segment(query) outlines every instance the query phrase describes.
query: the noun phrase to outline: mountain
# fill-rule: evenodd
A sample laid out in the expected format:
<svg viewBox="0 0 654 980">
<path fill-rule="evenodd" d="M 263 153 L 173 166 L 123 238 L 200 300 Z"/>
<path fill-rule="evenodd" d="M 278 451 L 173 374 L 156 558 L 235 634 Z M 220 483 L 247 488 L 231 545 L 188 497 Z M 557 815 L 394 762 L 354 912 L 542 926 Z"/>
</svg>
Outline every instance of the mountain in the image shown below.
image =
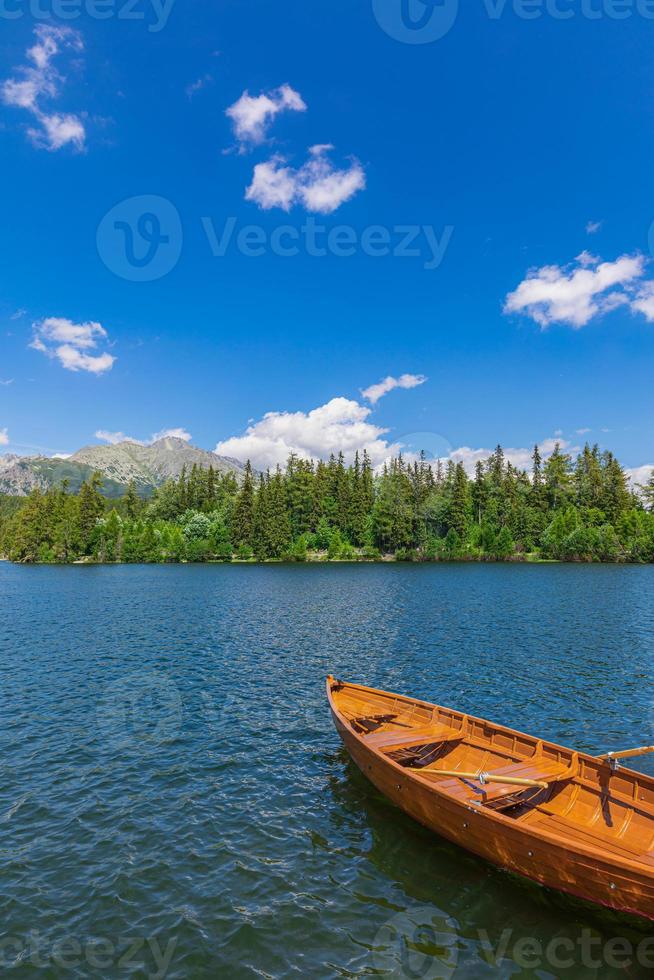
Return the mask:
<svg viewBox="0 0 654 980">
<path fill-rule="evenodd" d="M 46 489 L 60 484 L 66 478 L 73 493 L 96 470 L 103 475 L 103 492 L 109 497 L 121 496 L 127 484 L 133 480 L 140 495 L 148 495 L 168 479 L 179 476 L 184 465 L 189 471 L 194 464 L 205 469 L 211 466 L 219 473 L 232 472 L 239 479 L 245 467 L 238 460 L 216 454 L 193 446 L 181 439 L 168 437 L 145 446 L 127 440 L 114 445 L 98 445 L 84 447 L 68 458 L 35 456 L 21 457 L 11 454 L 0 456 L 0 493 L 23 496 L 36 488 Z"/>
</svg>

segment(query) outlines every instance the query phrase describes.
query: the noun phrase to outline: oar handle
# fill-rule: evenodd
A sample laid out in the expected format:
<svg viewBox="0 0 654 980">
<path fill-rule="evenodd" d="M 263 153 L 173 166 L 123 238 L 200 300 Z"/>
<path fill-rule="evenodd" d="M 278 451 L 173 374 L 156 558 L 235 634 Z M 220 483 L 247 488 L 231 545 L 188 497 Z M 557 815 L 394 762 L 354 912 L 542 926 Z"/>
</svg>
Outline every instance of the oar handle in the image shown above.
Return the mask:
<svg viewBox="0 0 654 980">
<path fill-rule="evenodd" d="M 548 783 L 543 781 L 514 777 L 505 776 L 482 772 L 463 772 L 455 770 L 438 770 L 431 769 L 423 771 L 422 775 L 434 775 L 468 779 L 478 781 L 483 785 L 486 783 L 500 783 L 510 785 L 523 786 L 527 787 L 548 788 Z"/>
<path fill-rule="evenodd" d="M 597 756 L 602 761 L 608 761 L 627 758 L 630 758 L 652 753 L 654 752 L 654 746 L 645 746 L 643 747 L 626 750 L 610 752 Z"/>
</svg>

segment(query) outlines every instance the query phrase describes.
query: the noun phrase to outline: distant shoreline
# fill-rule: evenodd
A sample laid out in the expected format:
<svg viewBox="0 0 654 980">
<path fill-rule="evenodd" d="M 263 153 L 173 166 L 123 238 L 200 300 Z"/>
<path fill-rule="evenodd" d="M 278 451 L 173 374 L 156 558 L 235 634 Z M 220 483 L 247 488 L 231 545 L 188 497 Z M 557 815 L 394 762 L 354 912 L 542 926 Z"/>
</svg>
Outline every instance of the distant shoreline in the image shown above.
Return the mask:
<svg viewBox="0 0 654 980">
<path fill-rule="evenodd" d="M 1 561 L 17 566 L 62 567 L 82 566 L 103 567 L 134 566 L 138 565 L 159 566 L 244 565 L 255 566 L 278 565 L 291 566 L 314 565 L 456 565 L 468 564 L 489 565 L 602 565 L 625 566 L 646 566 L 654 564 L 650 562 L 582 560 L 580 559 L 570 560 L 543 558 L 531 555 L 515 556 L 505 559 L 497 559 L 484 557 L 436 558 L 409 559 L 386 556 L 379 558 L 356 557 L 348 558 L 310 557 L 305 560 L 280 559 L 209 559 L 202 561 L 136 561 L 132 562 L 118 561 L 101 561 L 90 558 L 78 559 L 69 562 L 53 561 L 14 561 L 5 557 L 0 557 Z"/>
</svg>

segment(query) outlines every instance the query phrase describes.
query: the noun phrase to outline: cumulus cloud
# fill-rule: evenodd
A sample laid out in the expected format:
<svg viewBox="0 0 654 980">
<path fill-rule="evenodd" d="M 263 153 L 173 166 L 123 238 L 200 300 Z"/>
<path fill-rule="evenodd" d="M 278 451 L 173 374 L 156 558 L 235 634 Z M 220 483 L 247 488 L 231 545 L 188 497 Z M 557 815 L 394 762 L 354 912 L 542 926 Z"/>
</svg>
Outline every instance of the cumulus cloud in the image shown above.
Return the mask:
<svg viewBox="0 0 654 980">
<path fill-rule="evenodd" d="M 110 370 L 116 360 L 114 356 L 106 352 L 96 354 L 98 344 L 107 342 L 107 333 L 100 323 L 90 321 L 82 323 L 75 323 L 67 318 L 49 317 L 33 323 L 33 337 L 30 347 L 58 360 L 65 369 L 73 371 L 83 371 L 98 375 Z"/>
<path fill-rule="evenodd" d="M 644 314 L 648 320 L 654 320 L 654 283 L 641 281 L 645 271 L 645 258 L 640 255 L 625 255 L 612 262 L 604 262 L 584 251 L 571 266 L 563 267 L 552 265 L 532 270 L 516 289 L 507 296 L 504 308 L 505 313 L 525 313 L 543 328 L 555 323 L 567 324 L 577 329 L 586 325 L 594 318 L 621 306 Z"/>
<path fill-rule="evenodd" d="M 356 451 L 367 450 L 374 466 L 400 450 L 399 444 L 390 444 L 384 437 L 388 430 L 375 425 L 368 420 L 372 410 L 351 399 L 338 397 L 308 412 L 270 412 L 247 428 L 245 434 L 219 442 L 214 452 L 244 460 L 249 458 L 255 467 L 261 469 L 284 465 L 291 452 L 303 458 L 326 458 L 332 453 L 342 452 L 350 460 Z"/>
<path fill-rule="evenodd" d="M 654 472 L 654 465 L 642 465 L 644 466 L 626 469 L 625 472 L 633 490 L 637 491 L 642 487 L 648 484 Z"/>
<path fill-rule="evenodd" d="M 0 445 L 8 445 L 10 441 L 9 438 L 7 426 L 3 428 L 0 428 Z"/>
<path fill-rule="evenodd" d="M 245 90 L 238 100 L 226 109 L 226 115 L 231 119 L 234 133 L 242 148 L 248 144 L 257 145 L 263 142 L 273 121 L 278 114 L 284 111 L 306 111 L 307 107 L 300 94 L 286 83 L 276 89 L 253 97 Z"/>
<path fill-rule="evenodd" d="M 457 463 L 461 462 L 469 475 L 473 475 L 477 462 L 483 462 L 491 456 L 494 450 L 483 448 L 476 449 L 464 446 L 452 451 L 448 458 Z M 503 448 L 505 458 L 518 469 L 530 471 L 532 466 L 533 446 L 522 448 Z M 571 446 L 570 442 L 555 436 L 547 438 L 538 443 L 542 459 L 547 459 L 554 451 L 557 445 L 562 452 L 566 451 L 577 452 L 579 447 Z"/>
<path fill-rule="evenodd" d="M 388 376 L 379 382 L 361 390 L 362 396 L 373 404 L 377 403 L 379 399 L 389 392 L 397 388 L 406 389 L 410 389 L 424 384 L 427 380 L 426 376 L 405 373 L 398 378 Z"/>
<path fill-rule="evenodd" d="M 35 29 L 36 43 L 26 51 L 27 63 L 16 70 L 16 75 L 6 79 L 0 84 L 0 97 L 6 105 L 25 110 L 33 117 L 37 125 L 27 128 L 28 136 L 37 147 L 55 151 L 69 144 L 79 150 L 83 149 L 85 140 L 85 128 L 80 116 L 69 113 L 62 113 L 43 107 L 43 103 L 59 97 L 61 86 L 66 80 L 64 75 L 53 66 L 53 59 L 66 50 L 76 52 L 83 50 L 83 42 L 80 34 L 71 28 L 40 23 Z"/>
<path fill-rule="evenodd" d="M 276 207 L 288 212 L 295 203 L 304 206 L 307 211 L 325 214 L 331 213 L 365 187 L 365 173 L 359 162 L 353 158 L 347 168 L 336 169 L 326 154 L 334 148 L 329 144 L 321 144 L 310 147 L 308 159 L 298 170 L 288 166 L 282 157 L 276 156 L 254 167 L 252 182 L 246 189 L 245 198 L 254 202 L 265 211 Z"/>
<path fill-rule="evenodd" d="M 387 438 L 390 430 L 376 425 L 369 420 L 373 409 L 351 399 L 336 397 L 325 404 L 307 412 L 270 412 L 248 426 L 244 434 L 218 442 L 214 450 L 217 454 L 230 456 L 243 461 L 249 459 L 255 468 L 262 470 L 285 465 L 291 452 L 304 459 L 325 459 L 342 451 L 347 461 L 353 460 L 355 452 L 367 451 L 374 469 L 380 470 L 382 466 L 400 453 L 409 461 L 417 459 L 421 449 L 428 450 L 429 446 L 408 445 L 400 439 L 392 440 Z M 443 465 L 450 461 L 461 462 L 469 475 L 474 475 L 476 464 L 487 460 L 493 453 L 493 449 L 462 446 L 439 458 Z M 504 450 L 506 459 L 519 469 L 531 471 L 533 445 L 523 448 L 509 448 Z M 561 438 L 549 437 L 539 442 L 539 450 L 544 461 L 550 456 L 558 445 L 561 451 L 576 452 L 580 448 Z"/>
<path fill-rule="evenodd" d="M 123 442 L 128 442 L 143 446 L 151 445 L 160 439 L 169 438 L 176 438 L 189 442 L 193 436 L 183 427 L 163 429 L 153 434 L 150 439 L 144 440 L 129 436 L 121 431 L 111 431 L 100 429 L 95 432 L 95 437 L 100 440 L 109 444 L 114 445 Z"/>
</svg>

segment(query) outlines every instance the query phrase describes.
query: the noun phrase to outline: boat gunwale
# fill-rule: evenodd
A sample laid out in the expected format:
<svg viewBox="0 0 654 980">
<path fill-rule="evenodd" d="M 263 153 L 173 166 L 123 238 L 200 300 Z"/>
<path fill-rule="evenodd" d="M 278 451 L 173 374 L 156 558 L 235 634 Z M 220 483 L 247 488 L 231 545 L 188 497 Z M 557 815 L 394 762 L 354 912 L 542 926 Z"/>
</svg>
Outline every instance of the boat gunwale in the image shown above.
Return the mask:
<svg viewBox="0 0 654 980">
<path fill-rule="evenodd" d="M 353 729 L 346 718 L 336 705 L 331 688 L 335 684 L 373 694 L 382 695 L 432 709 L 437 709 L 487 725 L 495 730 L 522 737 L 566 754 L 577 755 L 579 759 L 601 766 L 601 760 L 590 754 L 553 743 L 472 715 L 415 698 L 348 682 L 329 674 L 326 684 L 330 708 L 343 727 L 361 746 L 393 771 L 400 773 L 439 798 L 446 799 L 462 811 L 477 814 L 503 828 L 513 828 L 533 839 L 543 841 L 558 847 L 565 846 L 579 854 L 614 867 L 641 874 L 648 878 L 654 877 L 654 863 L 650 866 L 640 860 L 624 857 L 610 850 L 611 841 L 602 842 L 609 855 L 597 853 L 600 845 L 590 846 L 572 837 L 566 837 L 564 833 L 554 834 L 538 825 L 521 824 L 502 813 L 470 802 L 465 802 L 448 793 L 440 787 L 439 783 L 420 775 L 419 771 L 402 766 L 381 750 L 366 742 L 364 736 Z M 619 772 L 637 780 L 644 779 L 654 788 L 654 778 L 625 767 L 620 767 Z M 637 809 L 637 800 L 620 799 L 621 804 Z M 580 776 L 569 777 L 569 781 L 585 785 Z M 651 853 L 654 858 L 654 848 Z"/>
</svg>

